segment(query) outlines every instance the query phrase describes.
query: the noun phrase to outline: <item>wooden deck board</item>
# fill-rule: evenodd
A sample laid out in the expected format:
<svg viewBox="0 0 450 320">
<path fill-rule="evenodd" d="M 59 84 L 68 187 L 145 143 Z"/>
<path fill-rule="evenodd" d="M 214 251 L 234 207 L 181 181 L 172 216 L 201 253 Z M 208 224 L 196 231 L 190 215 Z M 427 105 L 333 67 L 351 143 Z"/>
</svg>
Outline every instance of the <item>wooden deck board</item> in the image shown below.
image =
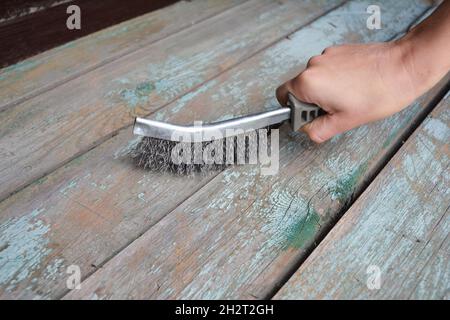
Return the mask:
<svg viewBox="0 0 450 320">
<path fill-rule="evenodd" d="M 450 241 L 449 237 L 450 227 L 450 94 L 446 97 L 406 142 L 394 157 L 305 262 L 274 298 L 281 299 L 391 299 L 449 299 L 450 287 Z M 370 290 L 366 282 L 375 275 L 369 266 L 377 266 L 380 270 L 380 289 Z"/>
<path fill-rule="evenodd" d="M 111 61 L 164 38 L 194 24 L 237 5 L 242 4 L 246 0 L 233 0 L 229 1 L 213 0 L 197 0 L 188 2 L 181 1 L 171 6 L 119 24 L 32 57 L 9 67 L 0 70 L 0 110 L 21 102 L 59 85 Z"/>
<path fill-rule="evenodd" d="M 359 130 L 336 141 L 334 145 L 316 151 L 300 137 L 283 139 L 281 152 L 285 155 L 280 164 L 283 168 L 282 176 L 274 178 L 263 178 L 253 171 L 243 168 L 230 169 L 219 175 L 106 264 L 83 283 L 81 291 L 73 291 L 66 298 L 72 299 L 83 298 L 189 298 L 212 299 L 219 298 L 263 298 L 274 289 L 290 267 L 296 264 L 314 242 L 323 227 L 332 221 L 343 205 L 374 171 L 377 163 L 384 157 L 392 143 L 401 139 L 403 132 L 426 104 L 426 100 L 412 107 L 411 113 L 404 113 L 378 126 L 372 126 L 367 130 Z M 381 140 L 361 151 L 360 146 L 369 142 L 358 136 L 366 134 L 376 136 Z M 324 158 L 328 158 L 326 166 L 321 163 Z M 367 152 L 367 155 L 353 155 L 360 152 Z"/>
<path fill-rule="evenodd" d="M 0 148 L 1 152 L 0 173 L 0 200 L 50 172 L 109 138 L 123 128 L 133 123 L 135 115 L 142 116 L 154 112 L 174 100 L 288 34 L 337 5 L 340 1 L 308 1 L 301 4 L 292 0 L 281 3 L 274 0 L 251 0 L 211 19 L 205 20 L 172 36 L 152 44 L 66 83 L 0 113 Z"/>
<path fill-rule="evenodd" d="M 376 169 L 378 164 L 421 114 L 429 101 L 436 94 L 435 90 L 401 114 L 384 121 L 355 130 L 317 148 L 307 143 L 304 137 L 282 135 L 281 170 L 277 176 L 260 176 L 255 168 L 237 167 L 226 170 L 189 198 L 85 281 L 80 291 L 72 291 L 67 298 L 262 298 L 274 288 L 287 271 L 314 241 L 322 226 L 327 224 Z M 220 82 L 220 86 L 236 87 L 240 83 L 249 83 L 251 79 L 264 79 L 255 89 L 252 84 L 244 90 L 246 97 L 251 97 L 249 105 L 270 105 L 275 84 L 271 84 L 293 72 L 294 59 L 306 60 L 309 55 L 320 52 L 324 46 L 353 39 L 369 41 L 386 39 L 411 23 L 422 12 L 415 6 L 397 7 L 397 11 L 391 11 L 391 19 L 385 19 L 386 28 L 393 27 L 392 32 L 374 33 L 358 27 L 358 15 L 349 23 L 349 13 L 365 9 L 366 3 L 352 3 L 330 13 L 294 35 L 243 64 L 238 78 Z M 197 112 L 194 102 L 209 103 L 214 87 L 192 99 L 188 108 L 176 108 L 172 118 Z M 271 78 L 264 77 L 264 66 L 269 62 L 273 73 Z M 332 32 L 330 21 L 344 29 L 337 33 Z M 324 39 L 315 46 L 307 46 L 318 39 Z M 171 108 L 167 108 L 166 117 L 170 117 Z M 258 77 L 246 70 L 256 70 Z M 389 24 L 395 20 L 396 28 Z"/>
<path fill-rule="evenodd" d="M 122 249 L 214 176 L 183 177 L 145 172 L 134 167 L 129 162 L 126 153 L 135 141 L 131 136 L 129 128 L 120 131 L 118 135 L 69 163 L 43 179 L 39 180 L 1 203 L 2 243 L 6 243 L 9 249 L 1 252 L 5 256 L 11 254 L 15 262 L 3 264 L 0 268 L 4 276 L 0 281 L 0 296 L 5 297 L 57 297 L 65 292 L 66 267 L 71 264 L 79 264 L 84 278 L 92 273 L 95 269 Z M 240 9 L 244 15 L 234 14 L 230 18 L 227 13 L 221 16 L 222 26 L 245 16 L 246 20 L 240 28 L 241 35 L 233 39 L 237 41 L 253 37 L 257 34 L 268 41 L 276 35 L 286 34 L 324 12 L 332 5 L 331 1 L 318 10 L 319 2 L 306 2 L 304 7 L 296 8 L 298 14 L 292 12 L 294 2 L 278 3 L 258 1 L 258 6 L 247 7 L 247 11 Z M 168 106 L 172 115 L 175 111 L 175 105 L 184 110 L 184 119 L 191 119 L 192 114 L 186 106 L 191 99 L 207 90 L 211 95 L 210 82 L 179 101 Z M 233 50 L 240 51 L 234 55 L 227 53 L 235 60 L 262 46 L 253 39 L 249 44 L 239 42 Z M 277 25 L 270 19 L 269 27 L 260 26 L 257 31 L 244 32 L 247 27 L 266 21 L 265 17 L 257 9 L 262 5 L 265 9 L 274 8 L 262 13 L 271 14 Z M 237 102 L 238 96 L 230 96 L 227 91 L 219 93 L 223 96 L 222 107 Z M 199 110 L 203 116 L 212 118 L 217 115 L 216 110 L 226 111 L 221 107 Z M 220 59 L 214 55 L 204 61 L 196 59 L 191 63 L 210 64 Z M 18 227 L 37 231 L 21 235 L 17 233 Z M 254 108 L 263 106 L 265 98 L 261 94 Z M 234 81 L 240 81 L 238 73 L 229 73 L 221 81 L 235 75 Z M 70 141 L 65 140 L 60 147 L 70 148 Z M 27 247 L 28 241 L 35 242 L 37 246 Z M 295 15 L 295 21 L 288 22 L 284 20 Z M 267 87 L 267 80 L 258 85 Z M 217 35 L 213 42 L 221 42 Z M 242 113 L 252 110 L 243 108 Z M 272 61 L 270 56 L 263 61 Z M 222 33 L 222 37 L 227 37 L 228 33 Z M 112 113 L 106 116 L 113 118 Z M 169 193 L 175 196 L 166 197 Z M 292 65 L 294 57 L 290 57 Z"/>
</svg>

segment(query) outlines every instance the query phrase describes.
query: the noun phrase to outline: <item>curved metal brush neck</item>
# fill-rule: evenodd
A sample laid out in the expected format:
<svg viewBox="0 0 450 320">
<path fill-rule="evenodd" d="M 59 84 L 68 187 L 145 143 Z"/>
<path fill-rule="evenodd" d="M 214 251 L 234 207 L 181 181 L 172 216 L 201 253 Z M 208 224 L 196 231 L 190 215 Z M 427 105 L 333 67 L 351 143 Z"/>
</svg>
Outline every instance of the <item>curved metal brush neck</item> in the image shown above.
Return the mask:
<svg viewBox="0 0 450 320">
<path fill-rule="evenodd" d="M 133 134 L 173 141 L 179 141 L 182 136 L 184 141 L 187 136 L 191 141 L 195 138 L 195 142 L 208 141 L 220 139 L 241 134 L 248 130 L 254 130 L 267 127 L 290 119 L 291 108 L 281 108 L 274 110 L 268 111 L 241 117 L 213 123 L 197 125 L 196 124 L 189 126 L 171 124 L 158 121 L 141 118 L 136 118 L 133 130 Z"/>
</svg>

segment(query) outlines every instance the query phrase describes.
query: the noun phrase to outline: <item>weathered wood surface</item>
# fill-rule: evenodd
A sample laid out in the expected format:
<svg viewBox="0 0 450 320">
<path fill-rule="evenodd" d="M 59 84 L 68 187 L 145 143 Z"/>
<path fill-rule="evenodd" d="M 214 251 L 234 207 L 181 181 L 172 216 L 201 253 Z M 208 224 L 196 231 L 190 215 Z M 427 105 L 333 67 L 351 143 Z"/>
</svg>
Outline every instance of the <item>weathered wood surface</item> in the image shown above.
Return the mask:
<svg viewBox="0 0 450 320">
<path fill-rule="evenodd" d="M 315 240 L 323 226 L 331 223 L 336 214 L 351 197 L 378 168 L 380 162 L 421 114 L 431 98 L 437 93 L 435 89 L 404 112 L 385 121 L 363 127 L 341 136 L 322 146 L 314 146 L 300 135 L 281 135 L 280 172 L 274 176 L 261 176 L 256 167 L 236 167 L 225 170 L 166 216 L 82 283 L 82 289 L 70 292 L 65 298 L 261 298 L 269 294 Z M 364 12 L 368 2 L 346 4 L 285 40 L 242 64 L 237 74 L 229 72 L 217 79 L 218 83 L 200 92 L 187 103 L 188 107 L 179 104 L 165 109 L 166 113 L 159 113 L 167 119 L 175 119 L 184 113 L 184 117 L 195 117 L 202 113 L 198 104 L 209 105 L 218 91 L 218 99 L 227 105 L 270 107 L 274 90 L 277 82 L 291 75 L 299 61 L 305 62 L 309 56 L 336 42 L 381 40 L 389 38 L 412 22 L 426 8 L 398 2 L 388 3 L 390 15 L 384 18 L 385 30 L 381 33 L 371 32 L 360 25 L 365 22 L 364 16 L 349 13 Z M 226 98 L 219 93 L 222 87 L 233 89 L 243 94 L 230 95 Z M 175 194 L 175 184 L 170 189 Z"/>
<path fill-rule="evenodd" d="M 0 204 L 2 233 L 1 243 L 5 243 L 7 249 L 0 252 L 1 257 L 15 262 L 1 264 L 0 297 L 57 297 L 65 292 L 66 267 L 72 264 L 80 265 L 84 277 L 88 276 L 98 266 L 110 258 L 182 202 L 216 174 L 192 177 L 178 177 L 167 174 L 148 173 L 137 169 L 130 164 L 126 153 L 136 140 L 132 139 L 130 129 L 120 130 L 118 135 L 89 152 L 77 158 L 43 179 L 39 180 Z M 233 105 L 242 106 L 241 114 L 252 110 L 247 108 L 261 108 L 267 96 L 273 97 L 273 91 L 278 81 L 272 81 L 263 73 L 264 81 L 258 82 L 258 90 L 265 92 L 265 96 L 259 94 L 255 103 L 248 106 L 230 89 L 220 91 L 218 87 L 207 89 L 222 82 L 226 86 L 236 85 L 248 78 L 251 71 L 247 70 L 241 81 L 238 72 L 229 72 L 218 79 L 208 83 L 168 106 L 171 114 L 184 114 L 185 119 L 192 122 L 191 113 L 187 105 L 198 95 L 208 96 L 214 92 L 218 100 L 217 109 L 203 103 L 202 117 L 213 118 L 221 110 L 225 114 L 224 106 Z M 307 2 L 302 14 L 296 14 L 294 25 L 308 21 L 314 16 L 319 15 L 331 4 L 327 1 L 328 5 L 318 10 L 314 9 L 320 2 L 314 2 L 314 6 Z M 277 6 L 265 13 L 276 17 L 284 16 L 287 9 L 292 10 L 292 2 Z M 293 23 L 279 22 L 278 27 L 268 28 L 259 27 L 259 31 L 264 30 L 271 34 L 281 32 L 280 28 L 290 31 Z M 272 50 L 269 55 L 259 54 L 256 63 L 270 64 L 278 53 Z M 248 53 L 248 47 L 240 42 L 235 46 Z M 290 66 L 297 64 L 297 58 L 290 56 Z M 275 59 L 279 63 L 287 57 L 283 55 Z M 248 9 L 258 14 L 259 6 Z M 258 21 L 266 21 L 265 15 L 259 15 Z M 161 119 L 172 120 L 162 114 L 158 114 Z M 270 82 L 272 89 L 270 93 L 266 89 Z M 254 33 L 244 34 L 244 40 Z M 28 242 L 36 242 L 32 247 L 28 246 Z M 423 10 L 425 5 L 417 9 Z"/>
<path fill-rule="evenodd" d="M 229 1 L 213 0 L 197 0 L 192 2 L 181 1 L 172 6 L 125 22 L 45 52 L 16 64 L 0 70 L 0 110 L 28 99 L 118 58 L 164 38 L 192 25 L 226 10 L 234 6 L 244 3 L 246 0 L 233 0 Z"/>
<path fill-rule="evenodd" d="M 378 169 L 377 165 L 388 152 L 392 144 L 401 140 L 403 133 L 428 101 L 413 105 L 411 113 L 404 113 L 382 124 L 359 130 L 334 141 L 333 145 L 316 149 L 300 137 L 283 137 L 281 153 L 286 154 L 281 160 L 282 171 L 278 177 L 263 177 L 254 171 L 243 168 L 230 169 L 219 175 L 160 221 L 142 236 L 107 263 L 83 283 L 81 291 L 72 291 L 66 298 L 70 299 L 85 298 L 91 299 L 130 298 L 264 298 L 271 292 L 312 245 L 323 227 L 331 223 L 343 206 L 373 174 Z"/>
<path fill-rule="evenodd" d="M 52 171 L 68 161 L 94 147 L 134 121 L 134 117 L 151 113 L 243 60 L 335 6 L 340 1 L 308 1 L 300 4 L 292 0 L 280 3 L 273 0 L 252 0 L 215 17 L 204 21 L 104 66 L 0 113 L 0 148 L 1 152 L 0 173 L 0 199 Z"/>
<path fill-rule="evenodd" d="M 450 96 L 448 95 L 406 142 L 399 151 L 303 264 L 274 298 L 281 299 L 450 299 L 450 241 L 449 237 L 450 227 Z M 380 285 L 378 291 L 373 281 L 376 270 L 370 266 L 380 269 Z"/>
</svg>

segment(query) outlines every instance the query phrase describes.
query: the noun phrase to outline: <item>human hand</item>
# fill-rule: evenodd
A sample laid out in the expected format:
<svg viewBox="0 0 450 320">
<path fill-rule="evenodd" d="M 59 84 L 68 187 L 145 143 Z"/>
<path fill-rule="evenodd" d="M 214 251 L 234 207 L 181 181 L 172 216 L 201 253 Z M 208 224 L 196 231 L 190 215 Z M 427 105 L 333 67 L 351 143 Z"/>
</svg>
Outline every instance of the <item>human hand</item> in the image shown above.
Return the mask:
<svg viewBox="0 0 450 320">
<path fill-rule="evenodd" d="M 310 59 L 305 70 L 293 79 L 287 82 L 277 89 L 277 98 L 282 105 L 286 105 L 287 93 L 291 92 L 299 100 L 320 106 L 327 114 L 318 118 L 301 128 L 314 142 L 321 143 L 338 134 L 367 123 L 387 117 L 401 110 L 410 104 L 421 93 L 422 89 L 411 69 L 407 47 L 396 42 L 390 43 L 382 43 L 338 46 L 325 49 L 323 53 Z"/>
</svg>

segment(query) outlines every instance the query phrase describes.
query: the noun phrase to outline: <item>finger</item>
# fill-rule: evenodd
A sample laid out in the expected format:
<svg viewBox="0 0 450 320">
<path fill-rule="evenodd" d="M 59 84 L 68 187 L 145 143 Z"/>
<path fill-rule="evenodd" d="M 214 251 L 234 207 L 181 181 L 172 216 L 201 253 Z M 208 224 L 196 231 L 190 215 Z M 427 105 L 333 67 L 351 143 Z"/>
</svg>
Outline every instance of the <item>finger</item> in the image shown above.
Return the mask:
<svg viewBox="0 0 450 320">
<path fill-rule="evenodd" d="M 288 93 L 290 93 L 294 95 L 297 99 L 301 99 L 301 97 L 299 97 L 298 86 L 297 84 L 296 86 L 297 79 L 300 77 L 302 73 L 301 72 L 298 76 L 288 81 L 278 88 L 277 88 L 276 92 L 276 96 L 279 103 L 283 106 L 287 106 L 288 98 Z"/>
<path fill-rule="evenodd" d="M 308 60 L 307 65 L 306 67 L 309 68 L 320 63 L 318 62 L 322 59 L 322 55 L 315 55 L 317 56 L 313 56 Z"/>
<path fill-rule="evenodd" d="M 288 82 L 284 83 L 284 84 L 277 88 L 276 93 L 276 97 L 278 101 L 281 106 L 287 106 L 288 97 L 289 89 Z"/>
<path fill-rule="evenodd" d="M 315 103 L 309 97 L 314 95 L 314 91 L 310 84 L 310 82 L 307 75 L 309 71 L 306 69 L 301 72 L 298 76 L 288 81 L 276 90 L 276 96 L 281 106 L 287 106 L 288 97 L 288 93 L 292 94 L 299 100 L 308 103 Z"/>
<path fill-rule="evenodd" d="M 327 55 L 333 54 L 339 51 L 341 46 L 332 46 L 325 48 L 322 52 L 321 54 L 324 55 L 326 54 Z"/>
<path fill-rule="evenodd" d="M 315 119 L 301 128 L 301 131 L 305 132 L 309 137 L 312 140 L 317 143 L 321 143 L 326 141 L 339 133 L 343 132 L 343 128 L 340 114 L 326 114 Z"/>
</svg>

